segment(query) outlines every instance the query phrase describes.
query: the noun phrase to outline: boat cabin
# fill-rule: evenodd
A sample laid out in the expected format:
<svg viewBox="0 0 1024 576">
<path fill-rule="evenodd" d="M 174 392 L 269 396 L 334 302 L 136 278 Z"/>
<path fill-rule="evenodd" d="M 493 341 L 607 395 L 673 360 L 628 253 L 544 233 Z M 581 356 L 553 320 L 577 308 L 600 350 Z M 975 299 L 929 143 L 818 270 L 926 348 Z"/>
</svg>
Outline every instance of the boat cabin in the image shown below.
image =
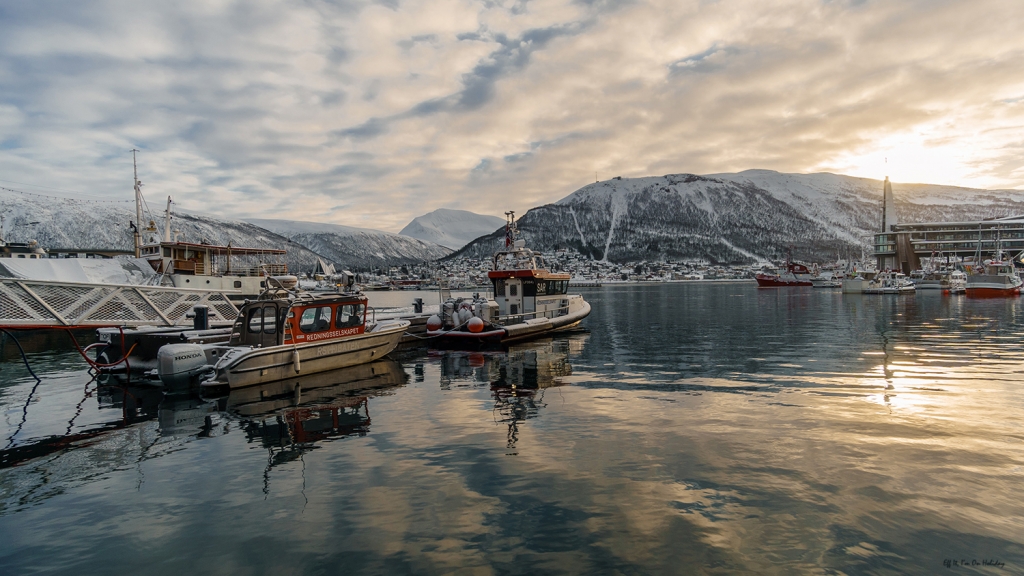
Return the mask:
<svg viewBox="0 0 1024 576">
<path fill-rule="evenodd" d="M 242 307 L 234 325 L 229 345 L 247 345 L 257 347 L 298 344 L 351 336 L 365 332 L 366 299 L 357 294 L 343 294 L 341 295 L 317 296 L 292 301 L 283 299 L 269 300 L 260 300 L 248 302 Z"/>
<path fill-rule="evenodd" d="M 1017 273 L 1013 264 L 1009 262 L 1001 261 L 989 261 L 984 263 L 984 271 L 985 275 L 996 276 L 1015 276 Z"/>
<path fill-rule="evenodd" d="M 568 273 L 554 273 L 543 268 L 544 263 L 539 254 L 522 247 L 521 240 L 516 242 L 513 251 L 497 253 L 494 258 L 494 269 L 487 274 L 493 285 L 495 301 L 498 305 L 498 314 L 510 322 L 520 322 L 536 318 L 546 317 L 550 318 L 564 314 L 568 304 L 566 298 L 570 276 Z"/>
</svg>

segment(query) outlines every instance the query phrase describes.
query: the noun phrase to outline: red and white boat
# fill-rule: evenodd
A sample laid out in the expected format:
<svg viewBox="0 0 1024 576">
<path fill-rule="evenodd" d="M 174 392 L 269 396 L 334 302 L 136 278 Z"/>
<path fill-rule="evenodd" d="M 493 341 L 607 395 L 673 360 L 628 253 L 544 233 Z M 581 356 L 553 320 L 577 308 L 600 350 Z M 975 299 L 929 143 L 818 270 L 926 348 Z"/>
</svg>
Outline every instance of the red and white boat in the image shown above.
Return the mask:
<svg viewBox="0 0 1024 576">
<path fill-rule="evenodd" d="M 982 273 L 967 276 L 966 285 L 966 296 L 973 298 L 1012 297 L 1020 295 L 1023 282 L 1013 263 L 1001 259 L 985 261 Z"/>
<path fill-rule="evenodd" d="M 493 260 L 493 269 L 487 273 L 494 290 L 494 298 L 485 298 L 477 294 L 470 298 L 449 298 L 441 305 L 441 314 L 430 317 L 427 321 L 427 335 L 435 346 L 464 346 L 477 347 L 506 344 L 577 326 L 590 313 L 591 307 L 579 294 L 568 294 L 569 274 L 546 270 L 541 254 L 525 247 L 525 242 L 519 238 L 513 212 L 507 212 L 505 247 L 496 253 Z"/>
<path fill-rule="evenodd" d="M 794 262 L 787 258 L 785 270 L 780 273 L 773 274 L 765 272 L 759 273 L 754 276 L 760 287 L 778 287 L 801 286 L 812 286 L 813 284 L 811 280 L 815 275 L 809 267 L 803 264 Z"/>
</svg>

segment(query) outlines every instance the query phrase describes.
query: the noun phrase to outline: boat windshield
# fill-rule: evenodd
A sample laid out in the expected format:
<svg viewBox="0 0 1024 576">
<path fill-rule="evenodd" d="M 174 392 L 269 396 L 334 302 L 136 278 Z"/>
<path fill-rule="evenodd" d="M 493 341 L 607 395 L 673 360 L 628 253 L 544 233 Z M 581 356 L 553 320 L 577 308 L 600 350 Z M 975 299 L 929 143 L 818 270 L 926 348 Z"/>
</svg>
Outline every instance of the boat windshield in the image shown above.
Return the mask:
<svg viewBox="0 0 1024 576">
<path fill-rule="evenodd" d="M 320 307 L 312 307 L 304 310 L 300 318 L 299 327 L 302 332 L 306 333 L 323 331 L 330 329 L 332 312 L 330 305 Z"/>
<path fill-rule="evenodd" d="M 336 327 L 339 328 L 358 326 L 363 323 L 363 304 L 347 304 L 338 306 L 337 311 Z"/>
</svg>

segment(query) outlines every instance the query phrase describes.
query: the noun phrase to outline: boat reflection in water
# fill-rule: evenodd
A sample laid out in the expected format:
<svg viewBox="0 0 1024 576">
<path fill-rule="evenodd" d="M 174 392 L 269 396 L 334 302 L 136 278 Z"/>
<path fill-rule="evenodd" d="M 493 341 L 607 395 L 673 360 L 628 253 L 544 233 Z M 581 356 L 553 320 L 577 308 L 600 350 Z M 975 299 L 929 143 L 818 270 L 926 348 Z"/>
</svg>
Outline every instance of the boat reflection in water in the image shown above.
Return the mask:
<svg viewBox="0 0 1024 576">
<path fill-rule="evenodd" d="M 568 360 L 570 352 L 579 354 L 582 350 L 587 334 L 578 334 L 568 338 L 538 340 L 527 344 L 511 346 L 505 352 L 439 352 L 441 368 L 441 388 L 448 389 L 453 387 L 489 385 L 494 401 L 493 411 L 496 423 L 503 423 L 508 425 L 507 446 L 512 456 L 518 440 L 520 422 L 537 417 L 540 409 L 546 405 L 544 398 L 546 389 L 560 386 L 566 383 L 565 378 L 572 374 L 572 368 Z"/>
<path fill-rule="evenodd" d="M 321 440 L 366 433 L 370 424 L 368 398 L 405 383 L 407 376 L 397 361 L 385 359 L 357 366 L 234 391 L 221 398 L 204 398 L 188 388 L 162 390 L 149 386 L 125 386 L 87 381 L 77 406 L 67 406 L 57 413 L 25 408 L 26 421 L 9 436 L 7 447 L 0 447 L 0 470 L 16 468 L 16 478 L 0 496 L 0 509 L 33 505 L 81 485 L 103 479 L 107 470 L 138 469 L 141 483 L 143 463 L 175 452 L 193 441 L 242 431 L 250 443 L 260 443 L 271 452 L 264 478 L 264 491 L 269 489 L 269 470 L 277 464 L 298 459 Z M 86 450 L 89 457 L 66 458 L 69 451 Z"/>
<path fill-rule="evenodd" d="M 353 435 L 365 436 L 370 426 L 369 397 L 380 394 L 383 390 L 403 385 L 408 377 L 399 363 L 388 358 L 368 363 L 334 371 L 293 378 L 265 385 L 233 390 L 218 400 L 220 409 L 230 417 L 239 419 L 249 442 L 258 442 L 270 452 L 267 473 L 274 466 L 299 459 L 304 452 L 314 449 L 319 441 Z"/>
</svg>

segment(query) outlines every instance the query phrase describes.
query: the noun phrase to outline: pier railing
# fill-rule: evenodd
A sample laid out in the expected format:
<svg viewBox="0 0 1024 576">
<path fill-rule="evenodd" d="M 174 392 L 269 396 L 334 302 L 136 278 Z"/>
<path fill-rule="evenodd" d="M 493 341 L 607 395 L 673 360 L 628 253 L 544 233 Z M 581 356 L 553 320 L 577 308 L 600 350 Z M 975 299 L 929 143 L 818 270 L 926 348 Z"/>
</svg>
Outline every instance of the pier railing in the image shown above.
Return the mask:
<svg viewBox="0 0 1024 576">
<path fill-rule="evenodd" d="M 0 327 L 76 327 L 153 325 L 158 326 L 190 325 L 192 320 L 185 316 L 196 305 L 206 305 L 222 320 L 233 320 L 239 311 L 228 297 L 235 291 L 221 290 L 183 289 L 170 287 L 62 282 L 4 278 L 0 278 Z"/>
</svg>

